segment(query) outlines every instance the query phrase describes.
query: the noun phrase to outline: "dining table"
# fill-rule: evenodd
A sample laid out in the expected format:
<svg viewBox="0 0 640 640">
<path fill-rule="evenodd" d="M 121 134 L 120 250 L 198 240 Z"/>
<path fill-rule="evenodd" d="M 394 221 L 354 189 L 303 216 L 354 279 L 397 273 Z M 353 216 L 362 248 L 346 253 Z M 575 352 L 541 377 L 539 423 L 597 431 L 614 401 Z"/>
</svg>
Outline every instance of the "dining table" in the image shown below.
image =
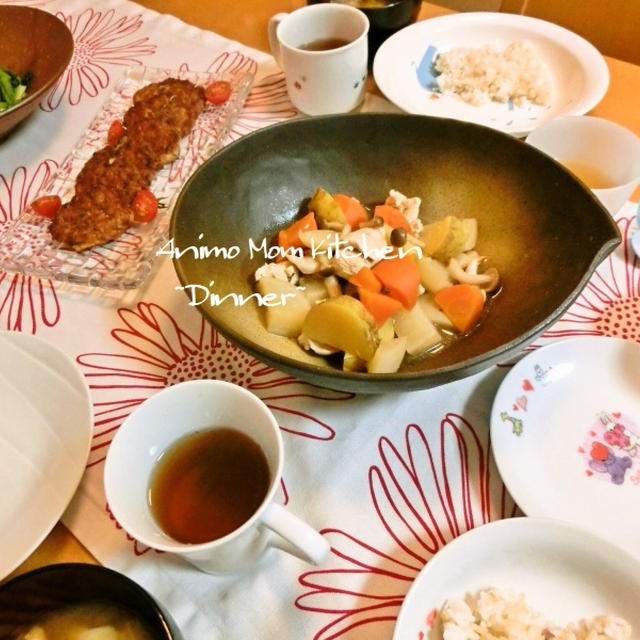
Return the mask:
<svg viewBox="0 0 640 640">
<path fill-rule="evenodd" d="M 40 544 L 5 580 L 39 567 L 62 562 L 98 563 L 122 572 L 149 590 L 172 615 L 187 640 L 258 638 L 300 639 L 390 639 L 404 597 L 418 573 L 438 550 L 465 531 L 494 520 L 522 515 L 498 474 L 488 434 L 492 402 L 509 366 L 495 366 L 466 378 L 428 390 L 365 395 L 315 387 L 244 355 L 201 316 L 180 291 L 171 260 L 163 255 L 140 287 L 122 290 L 72 286 L 45 278 L 0 271 L 0 329 L 32 334 L 51 342 L 71 357 L 85 376 L 93 406 L 93 438 L 85 474 L 67 510 Z M 184 379 L 217 377 L 224 368 L 242 370 L 241 383 L 266 403 L 278 421 L 284 440 L 286 463 L 277 500 L 322 532 L 332 546 L 328 559 L 317 567 L 277 551 L 269 554 L 253 571 L 233 576 L 209 576 L 168 553 L 160 553 L 131 538 L 111 515 L 101 482 L 106 452 L 115 432 L 131 412 L 153 394 Z M 139 66 L 214 71 L 248 67 L 254 74 L 253 85 L 224 143 L 229 143 L 259 128 L 301 116 L 289 101 L 283 74 L 268 49 L 267 24 L 272 15 L 304 6 L 302 0 L 141 0 L 3 0 L 7 4 L 36 6 L 62 18 L 74 36 L 75 52 L 62 80 L 18 131 L 0 142 L 0 228 L 13 222 L 63 160 L 127 68 Z M 568 311 L 529 347 L 537 348 L 569 336 L 621 336 L 620 327 L 607 319 L 615 308 L 624 307 L 640 318 L 640 261 L 629 249 L 628 238 L 637 225 L 639 190 L 615 216 L 623 242 L 601 265 Z M 640 66 L 605 56 L 610 76 L 607 92 L 590 114 L 617 122 L 640 136 Z M 396 111 L 369 77 L 362 111 Z M 419 21 L 451 12 L 447 9 L 423 2 Z M 623 337 L 640 343 L 639 323 L 631 321 Z"/>
</svg>

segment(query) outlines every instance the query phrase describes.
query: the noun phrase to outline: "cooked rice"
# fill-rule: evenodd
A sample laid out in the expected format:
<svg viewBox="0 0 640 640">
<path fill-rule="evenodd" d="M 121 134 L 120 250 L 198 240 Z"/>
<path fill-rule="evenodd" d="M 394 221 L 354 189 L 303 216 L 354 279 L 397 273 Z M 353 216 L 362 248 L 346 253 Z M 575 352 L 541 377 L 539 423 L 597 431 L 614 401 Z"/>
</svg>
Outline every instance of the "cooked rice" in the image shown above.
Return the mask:
<svg viewBox="0 0 640 640">
<path fill-rule="evenodd" d="M 526 41 L 511 42 L 502 52 L 493 44 L 488 44 L 479 48 L 459 47 L 439 54 L 435 61 L 435 69 L 441 74 L 436 77 L 436 82 L 441 92 L 455 94 L 466 102 L 475 105 L 481 105 L 491 100 L 503 103 L 511 100 L 515 106 L 524 106 L 527 102 L 538 105 L 548 105 L 551 100 L 551 85 L 543 63 L 539 60 L 532 45 Z"/>
<path fill-rule="evenodd" d="M 461 599 L 451 599 L 446 602 L 439 613 L 443 628 L 443 640 L 630 640 L 632 631 L 631 627 L 625 620 L 613 616 L 603 615 L 569 624 L 565 627 L 554 626 L 545 621 L 540 614 L 528 606 L 523 595 L 495 589 L 487 589 Z"/>
</svg>

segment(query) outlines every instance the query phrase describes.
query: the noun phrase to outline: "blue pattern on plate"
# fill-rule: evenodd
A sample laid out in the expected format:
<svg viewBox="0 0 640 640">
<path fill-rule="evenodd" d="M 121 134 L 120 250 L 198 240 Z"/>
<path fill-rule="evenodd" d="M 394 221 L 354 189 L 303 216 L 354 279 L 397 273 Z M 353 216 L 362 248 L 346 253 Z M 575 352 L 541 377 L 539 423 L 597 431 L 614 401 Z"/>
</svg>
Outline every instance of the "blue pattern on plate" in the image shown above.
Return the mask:
<svg viewBox="0 0 640 640">
<path fill-rule="evenodd" d="M 437 52 L 437 48 L 433 45 L 429 45 L 426 50 L 416 69 L 416 73 L 419 84 L 423 87 L 431 91 L 438 91 L 438 87 L 436 81 L 436 76 L 439 75 L 435 73 L 434 63 Z"/>
</svg>

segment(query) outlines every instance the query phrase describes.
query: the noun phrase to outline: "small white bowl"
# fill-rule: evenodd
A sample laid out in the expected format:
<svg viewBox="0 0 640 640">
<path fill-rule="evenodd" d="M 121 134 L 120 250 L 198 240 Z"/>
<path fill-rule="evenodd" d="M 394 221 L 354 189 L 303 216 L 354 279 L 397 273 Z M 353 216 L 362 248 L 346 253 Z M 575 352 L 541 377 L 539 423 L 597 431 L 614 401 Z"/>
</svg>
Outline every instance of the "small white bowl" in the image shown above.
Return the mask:
<svg viewBox="0 0 640 640">
<path fill-rule="evenodd" d="M 551 156 L 570 170 L 587 185 L 612 215 L 616 214 L 625 203 L 640 180 L 640 139 L 632 132 L 622 126 L 602 118 L 590 116 L 568 116 L 552 120 L 535 129 L 526 139 L 527 143 Z M 601 176 L 609 180 L 607 185 L 590 181 Z"/>
<path fill-rule="evenodd" d="M 637 606 L 637 594 L 640 587 L 640 564 L 638 560 L 613 544 L 574 524 L 546 518 L 517 517 L 494 521 L 467 531 L 444 546 L 421 570 L 405 597 L 397 619 L 393 640 L 433 640 L 443 637 L 440 623 L 435 613 L 448 599 L 490 588 L 524 594 L 528 604 L 550 622 L 563 625 L 585 618 L 606 614 L 622 617 L 631 624 L 636 634 L 640 624 L 640 611 Z"/>
</svg>

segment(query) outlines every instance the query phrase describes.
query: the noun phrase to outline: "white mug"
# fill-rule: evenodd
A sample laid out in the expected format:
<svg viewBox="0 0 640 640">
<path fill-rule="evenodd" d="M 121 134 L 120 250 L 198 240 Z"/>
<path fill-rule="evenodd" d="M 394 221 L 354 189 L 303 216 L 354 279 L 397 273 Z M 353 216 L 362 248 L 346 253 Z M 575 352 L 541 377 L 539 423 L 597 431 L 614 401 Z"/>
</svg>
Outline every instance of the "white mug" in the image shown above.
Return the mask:
<svg viewBox="0 0 640 640">
<path fill-rule="evenodd" d="M 349 5 L 324 3 L 305 6 L 290 13 L 280 13 L 273 16 L 268 23 L 268 36 L 272 54 L 284 72 L 289 96 L 296 109 L 308 115 L 323 115 L 348 112 L 356 108 L 364 98 L 367 70 L 367 66 L 369 21 L 364 13 Z M 311 45 L 328 46 L 331 40 L 334 47 L 309 50 L 305 48 Z"/>
<path fill-rule="evenodd" d="M 226 574 L 244 571 L 257 563 L 269 547 L 277 547 L 313 564 L 320 564 L 328 554 L 329 544 L 321 534 L 274 501 L 274 496 L 279 486 L 283 464 L 283 444 L 279 427 L 268 407 L 252 393 L 234 384 L 215 380 L 193 380 L 169 387 L 152 396 L 131 413 L 119 429 L 110 446 L 105 463 L 104 484 L 108 504 L 116 520 L 133 537 L 151 548 L 180 555 L 203 571 L 215 574 Z M 255 513 L 238 528 L 222 537 L 208 542 L 193 544 L 178 542 L 165 533 L 155 520 L 148 499 L 150 479 L 160 456 L 166 449 L 185 436 L 214 427 L 231 427 L 247 435 L 259 445 L 266 457 L 270 473 L 270 483 L 265 497 Z"/>
<path fill-rule="evenodd" d="M 592 116 L 566 116 L 548 121 L 532 131 L 526 139 L 527 143 L 548 154 L 574 172 L 586 182 L 572 164 L 578 162 L 600 172 L 609 178 L 610 184 L 605 188 L 599 188 L 587 183 L 593 193 L 614 217 L 631 195 L 636 185 L 640 183 L 640 140 L 634 133 L 622 126 L 606 119 Z"/>
</svg>

